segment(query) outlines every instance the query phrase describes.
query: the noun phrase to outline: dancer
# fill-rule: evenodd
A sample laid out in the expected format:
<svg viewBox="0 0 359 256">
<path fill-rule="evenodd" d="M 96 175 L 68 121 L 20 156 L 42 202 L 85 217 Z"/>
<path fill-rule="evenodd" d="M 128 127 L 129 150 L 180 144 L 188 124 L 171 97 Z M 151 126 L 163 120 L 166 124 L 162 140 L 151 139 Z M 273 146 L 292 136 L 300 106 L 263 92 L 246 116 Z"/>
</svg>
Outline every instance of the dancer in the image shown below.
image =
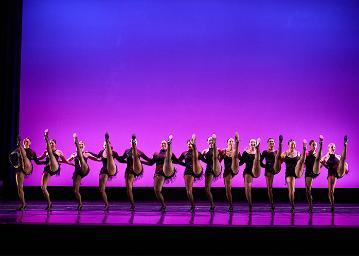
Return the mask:
<svg viewBox="0 0 359 256">
<path fill-rule="evenodd" d="M 117 166 L 114 161 L 114 159 L 121 163 L 125 163 L 126 161 L 121 157 L 120 157 L 116 151 L 113 151 L 113 148 L 109 139 L 109 134 L 107 131 L 105 134 L 105 138 L 103 146 L 103 149 L 97 154 L 96 154 L 89 152 L 89 154 L 98 159 L 102 162 L 102 167 L 100 171 L 99 178 L 99 186 L 100 194 L 104 203 L 104 210 L 107 211 L 109 210 L 109 204 L 107 196 L 106 189 L 107 181 L 112 179 L 115 175 L 116 176 L 118 171 Z"/>
<path fill-rule="evenodd" d="M 334 143 L 330 143 L 328 146 L 328 153 L 323 157 L 322 162 L 323 166 L 328 169 L 328 195 L 331 206 L 331 211 L 335 211 L 334 192 L 335 188 L 337 179 L 339 179 L 349 172 L 348 165 L 346 161 L 347 150 L 348 138 L 346 134 L 344 137 L 344 146 L 343 151 L 341 155 L 336 155 L 335 153 L 336 147 Z"/>
<path fill-rule="evenodd" d="M 221 159 L 222 160 L 221 156 L 221 152 L 217 149 L 216 139 L 216 135 L 214 133 L 212 136 L 207 139 L 208 147 L 207 149 L 203 150 L 202 154 L 201 155 L 201 159 L 205 164 L 206 162 L 205 179 L 205 188 L 206 194 L 209 200 L 211 205 L 210 207 L 210 211 L 214 211 L 215 207 L 215 205 L 211 191 L 211 187 L 213 180 L 215 180 L 221 175 L 222 169 L 220 163 Z"/>
<path fill-rule="evenodd" d="M 78 138 L 75 132 L 73 135 L 74 141 L 76 148 L 76 152 L 71 155 L 67 160 L 68 162 L 72 162 L 74 159 L 75 166 L 75 170 L 72 177 L 73 181 L 73 188 L 76 199 L 78 203 L 77 210 L 82 210 L 83 206 L 82 199 L 80 192 L 80 187 L 82 179 L 88 175 L 90 170 L 90 169 L 87 163 L 88 159 L 90 159 L 96 161 L 101 161 L 101 160 L 93 155 L 89 152 L 85 150 L 85 143 L 82 141 L 78 141 Z"/>
<path fill-rule="evenodd" d="M 156 167 L 154 177 L 154 190 L 156 197 L 159 201 L 161 205 L 160 211 L 166 211 L 166 206 L 164 198 L 162 192 L 163 184 L 173 181 L 176 176 L 176 170 L 173 165 L 174 163 L 178 163 L 178 159 L 176 157 L 172 152 L 172 141 L 173 137 L 171 134 L 168 138 L 168 141 L 163 140 L 161 143 L 161 148 L 159 152 L 154 153 L 153 157 L 149 162 L 145 161 L 142 161 L 143 164 L 153 166 L 151 165 L 156 164 Z"/>
<path fill-rule="evenodd" d="M 199 158 L 201 158 L 201 154 L 197 151 L 196 142 L 196 136 L 193 134 L 191 139 L 187 141 L 188 150 L 182 153 L 179 158 L 178 160 L 181 165 L 185 166 L 184 178 L 187 196 L 191 204 L 190 212 L 194 212 L 195 210 L 195 204 L 193 194 L 193 182 L 201 178 L 203 174 L 203 169 L 199 162 Z"/>
<path fill-rule="evenodd" d="M 252 195 L 251 191 L 253 178 L 257 178 L 260 174 L 260 152 L 259 147 L 260 143 L 260 139 L 258 138 L 257 140 L 253 139 L 252 138 L 249 142 L 249 148 L 243 152 L 242 157 L 241 155 L 239 164 L 240 166 L 244 164 L 245 164 L 245 168 L 243 172 L 243 175 L 245 187 L 245 193 L 248 204 L 249 210 L 251 213 L 252 209 Z"/>
<path fill-rule="evenodd" d="M 47 205 L 46 210 L 50 210 L 52 208 L 52 204 L 49 192 L 48 192 L 47 188 L 50 177 L 56 175 L 60 175 L 60 163 L 68 164 L 74 166 L 74 164 L 69 163 L 61 151 L 57 149 L 56 140 L 54 139 L 49 140 L 48 135 L 48 129 L 45 129 L 44 136 L 46 144 L 46 151 L 37 159 L 40 160 L 46 158 L 45 165 L 42 177 L 41 184 L 41 188 L 46 200 L 47 200 Z"/>
<path fill-rule="evenodd" d="M 298 178 L 297 173 L 300 174 L 300 172 L 302 172 L 304 164 L 305 159 L 305 155 L 303 158 L 303 154 L 305 154 L 306 150 L 306 142 L 307 141 L 303 140 L 303 152 L 301 157 L 301 155 L 296 149 L 296 142 L 292 139 L 291 138 L 288 142 L 288 149 L 286 152 L 282 153 L 281 158 L 284 162 L 286 166 L 285 175 L 286 183 L 288 187 L 288 195 L 291 206 L 291 211 L 294 212 L 295 208 L 295 179 Z"/>
<path fill-rule="evenodd" d="M 305 173 L 306 195 L 309 207 L 307 211 L 312 212 L 313 208 L 313 203 L 312 192 L 311 194 L 313 179 L 314 179 L 319 176 L 319 164 L 321 157 L 322 151 L 323 137 L 324 136 L 320 135 L 319 140 L 319 149 L 318 153 L 316 152 L 317 144 L 314 140 L 309 141 L 309 146 L 310 148 L 308 152 L 305 160 L 305 164 L 306 168 Z"/>
<path fill-rule="evenodd" d="M 273 211 L 275 210 L 273 194 L 272 188 L 273 186 L 273 181 L 275 173 L 274 168 L 274 164 L 277 152 L 274 148 L 275 144 L 274 138 L 268 138 L 267 142 L 268 146 L 268 148 L 262 152 L 261 157 L 261 167 L 265 168 L 265 176 L 266 180 L 267 190 L 269 201 L 271 205 L 271 210 Z M 264 162 L 265 159 L 265 164 Z"/>
<path fill-rule="evenodd" d="M 24 189 L 24 180 L 25 176 L 29 176 L 33 170 L 33 166 L 31 162 L 33 160 L 37 164 L 41 164 L 38 160 L 35 152 L 30 148 L 31 142 L 30 138 L 26 137 L 21 144 L 21 139 L 19 136 L 17 139 L 17 147 L 14 151 L 10 153 L 9 158 L 10 162 L 15 169 L 15 173 L 17 189 L 21 205 L 18 208 L 18 210 L 22 210 L 26 209 L 27 205 L 25 200 Z"/>
<path fill-rule="evenodd" d="M 139 179 L 143 174 L 143 167 L 140 159 L 142 158 L 144 160 L 151 163 L 151 159 L 144 154 L 143 152 L 138 149 L 137 148 L 137 140 L 135 134 L 134 135 L 133 133 L 131 141 L 130 139 L 131 148 L 125 150 L 124 154 L 121 157 L 120 155 L 121 161 L 126 161 L 127 165 L 125 172 L 126 191 L 131 205 L 130 210 L 133 211 L 135 210 L 135 203 L 133 195 L 133 183 L 135 179 Z"/>
<path fill-rule="evenodd" d="M 238 174 L 239 170 L 239 164 L 240 154 L 238 150 L 239 146 L 239 136 L 237 132 L 234 139 L 230 137 L 227 141 L 227 148 L 222 151 L 221 150 L 222 155 L 221 158 L 223 158 L 224 164 L 224 168 L 223 175 L 226 193 L 226 195 L 229 205 L 229 212 L 233 212 L 232 190 L 231 192 L 232 186 L 232 180 L 234 176 Z"/>
</svg>

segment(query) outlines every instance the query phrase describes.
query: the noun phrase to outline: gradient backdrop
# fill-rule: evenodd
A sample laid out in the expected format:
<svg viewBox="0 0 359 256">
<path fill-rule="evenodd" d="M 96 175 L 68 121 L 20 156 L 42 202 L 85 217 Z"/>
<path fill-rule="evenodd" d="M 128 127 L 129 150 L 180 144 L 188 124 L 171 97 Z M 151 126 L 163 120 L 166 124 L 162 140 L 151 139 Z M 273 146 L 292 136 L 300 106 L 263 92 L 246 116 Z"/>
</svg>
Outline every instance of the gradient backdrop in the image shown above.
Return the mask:
<svg viewBox="0 0 359 256">
<path fill-rule="evenodd" d="M 49 128 L 51 136 L 57 139 L 59 147 L 67 157 L 75 150 L 71 134 L 75 132 L 85 141 L 87 150 L 98 152 L 102 147 L 105 130 L 109 131 L 114 149 L 121 154 L 128 147 L 131 134 L 136 132 L 140 149 L 150 156 L 159 149 L 160 142 L 170 134 L 174 134 L 174 152 L 178 155 L 186 149 L 186 139 L 196 132 L 200 151 L 205 148 L 207 137 L 215 131 L 220 147 L 225 147 L 226 140 L 238 130 L 241 136 L 241 152 L 247 147 L 249 138 L 260 137 L 265 141 L 270 136 L 284 135 L 286 143 L 289 138 L 295 138 L 300 149 L 303 137 L 309 140 L 321 134 L 325 136 L 325 153 L 328 142 L 335 142 L 340 154 L 344 133 L 350 137 L 348 159 L 351 172 L 338 182 L 338 187 L 359 187 L 359 147 L 358 138 L 359 122 L 357 116 L 359 108 L 358 92 L 359 72 L 359 3 L 355 1 L 213 1 L 160 1 L 24 0 L 23 17 L 20 132 L 23 137 L 31 136 L 33 149 L 39 154 L 44 151 L 43 129 Z M 71 185 L 72 167 L 63 165 L 61 176 L 51 178 L 50 185 Z M 97 186 L 100 164 L 91 162 L 91 173 L 83 181 L 84 186 Z M 145 175 L 134 186 L 152 186 L 154 167 L 145 167 Z M 119 173 L 108 186 L 124 186 L 124 165 L 119 163 Z M 41 166 L 26 180 L 25 185 L 40 186 Z M 320 177 L 315 180 L 314 187 L 327 187 L 325 168 Z M 182 167 L 178 167 L 179 173 L 175 182 L 167 186 L 180 187 L 184 185 Z M 284 187 L 284 171 L 275 177 L 274 187 Z M 265 179 L 262 175 L 252 183 L 254 187 L 265 187 Z M 233 186 L 243 186 L 242 175 L 234 177 Z M 297 181 L 298 187 L 304 187 L 304 177 Z M 221 178 L 213 186 L 224 186 Z M 204 186 L 203 180 L 194 186 Z"/>
</svg>

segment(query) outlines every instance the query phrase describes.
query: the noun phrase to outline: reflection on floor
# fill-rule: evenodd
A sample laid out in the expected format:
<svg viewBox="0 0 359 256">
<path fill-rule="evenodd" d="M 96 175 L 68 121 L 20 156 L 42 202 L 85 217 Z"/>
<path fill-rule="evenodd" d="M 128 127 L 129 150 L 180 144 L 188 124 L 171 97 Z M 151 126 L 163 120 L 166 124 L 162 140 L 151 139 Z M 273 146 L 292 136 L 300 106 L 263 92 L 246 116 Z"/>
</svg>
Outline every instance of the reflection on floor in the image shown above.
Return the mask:
<svg viewBox="0 0 359 256">
<path fill-rule="evenodd" d="M 329 227 L 348 227 L 359 228 L 359 205 L 347 204 L 337 204 L 335 212 L 331 212 L 330 207 L 326 204 L 315 205 L 313 213 L 309 213 L 306 204 L 297 204 L 295 213 L 291 213 L 288 204 L 280 204 L 276 205 L 275 212 L 271 212 L 267 204 L 256 204 L 253 209 L 252 213 L 248 213 L 248 209 L 245 204 L 235 205 L 233 212 L 228 212 L 228 206 L 224 203 L 218 203 L 214 213 L 210 213 L 208 203 L 203 202 L 198 203 L 194 213 L 189 212 L 189 207 L 187 202 L 169 202 L 166 212 L 160 212 L 158 203 L 138 202 L 134 212 L 130 212 L 128 203 L 112 203 L 109 211 L 103 211 L 103 204 L 100 202 L 90 202 L 85 204 L 82 211 L 77 211 L 75 202 L 54 202 L 54 208 L 50 211 L 44 210 L 45 206 L 44 202 L 29 202 L 28 208 L 24 211 L 16 211 L 17 203 L 13 202 L 4 202 L 0 204 L 0 224 L 33 224 L 76 225 L 102 225 L 125 226 L 131 225 L 142 226 L 206 226 L 219 227 L 224 226 L 243 227 L 247 227 L 251 226 L 256 227 L 320 227 L 324 228 Z"/>
</svg>

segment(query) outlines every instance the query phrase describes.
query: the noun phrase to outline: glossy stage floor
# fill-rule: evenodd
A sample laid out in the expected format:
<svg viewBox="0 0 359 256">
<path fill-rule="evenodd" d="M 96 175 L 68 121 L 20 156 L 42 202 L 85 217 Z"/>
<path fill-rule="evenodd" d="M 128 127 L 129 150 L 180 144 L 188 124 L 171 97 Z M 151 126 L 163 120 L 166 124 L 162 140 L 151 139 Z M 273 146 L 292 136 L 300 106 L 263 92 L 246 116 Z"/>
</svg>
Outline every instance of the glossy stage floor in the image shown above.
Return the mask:
<svg viewBox="0 0 359 256">
<path fill-rule="evenodd" d="M 308 213 L 306 204 L 297 204 L 296 211 L 291 213 L 288 204 L 278 204 L 273 214 L 267 204 L 256 204 L 250 214 L 245 204 L 235 205 L 233 212 L 229 214 L 227 204 L 219 202 L 214 213 L 208 211 L 209 207 L 207 202 L 198 203 L 195 213 L 189 213 L 189 207 L 187 202 L 168 202 L 167 212 L 160 212 L 158 203 L 138 202 L 136 211 L 130 212 L 128 203 L 113 203 L 108 213 L 103 211 L 103 205 L 99 202 L 92 202 L 86 203 L 82 211 L 77 211 L 75 202 L 54 202 L 54 208 L 50 211 L 45 211 L 45 202 L 29 202 L 28 208 L 24 211 L 16 211 L 17 204 L 13 202 L 3 202 L 0 206 L 0 219 L 2 234 L 9 234 L 3 247 L 4 252 L 42 253 L 49 254 L 49 250 L 53 252 L 82 254 L 107 252 L 120 253 L 170 254 L 179 253 L 212 254 L 253 253 L 265 253 L 288 254 L 288 250 L 283 250 L 284 244 L 292 244 L 294 250 L 299 253 L 331 253 L 350 254 L 359 252 L 356 248 L 359 236 L 359 205 L 353 204 L 338 204 L 334 213 L 327 204 L 316 204 L 312 214 Z M 16 237 L 21 237 L 21 246 L 17 246 Z M 172 251 L 164 250 L 170 246 Z"/>
</svg>

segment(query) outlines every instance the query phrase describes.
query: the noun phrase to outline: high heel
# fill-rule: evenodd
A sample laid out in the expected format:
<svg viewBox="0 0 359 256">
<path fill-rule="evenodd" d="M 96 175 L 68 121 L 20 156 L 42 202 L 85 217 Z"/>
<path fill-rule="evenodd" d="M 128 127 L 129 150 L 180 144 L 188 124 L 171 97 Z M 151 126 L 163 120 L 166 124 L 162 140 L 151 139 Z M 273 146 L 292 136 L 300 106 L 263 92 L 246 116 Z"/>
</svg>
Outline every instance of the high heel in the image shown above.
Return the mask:
<svg viewBox="0 0 359 256">
<path fill-rule="evenodd" d="M 51 210 L 53 205 L 52 202 L 50 202 L 45 209 L 45 210 L 49 210 L 47 211 Z"/>
</svg>

